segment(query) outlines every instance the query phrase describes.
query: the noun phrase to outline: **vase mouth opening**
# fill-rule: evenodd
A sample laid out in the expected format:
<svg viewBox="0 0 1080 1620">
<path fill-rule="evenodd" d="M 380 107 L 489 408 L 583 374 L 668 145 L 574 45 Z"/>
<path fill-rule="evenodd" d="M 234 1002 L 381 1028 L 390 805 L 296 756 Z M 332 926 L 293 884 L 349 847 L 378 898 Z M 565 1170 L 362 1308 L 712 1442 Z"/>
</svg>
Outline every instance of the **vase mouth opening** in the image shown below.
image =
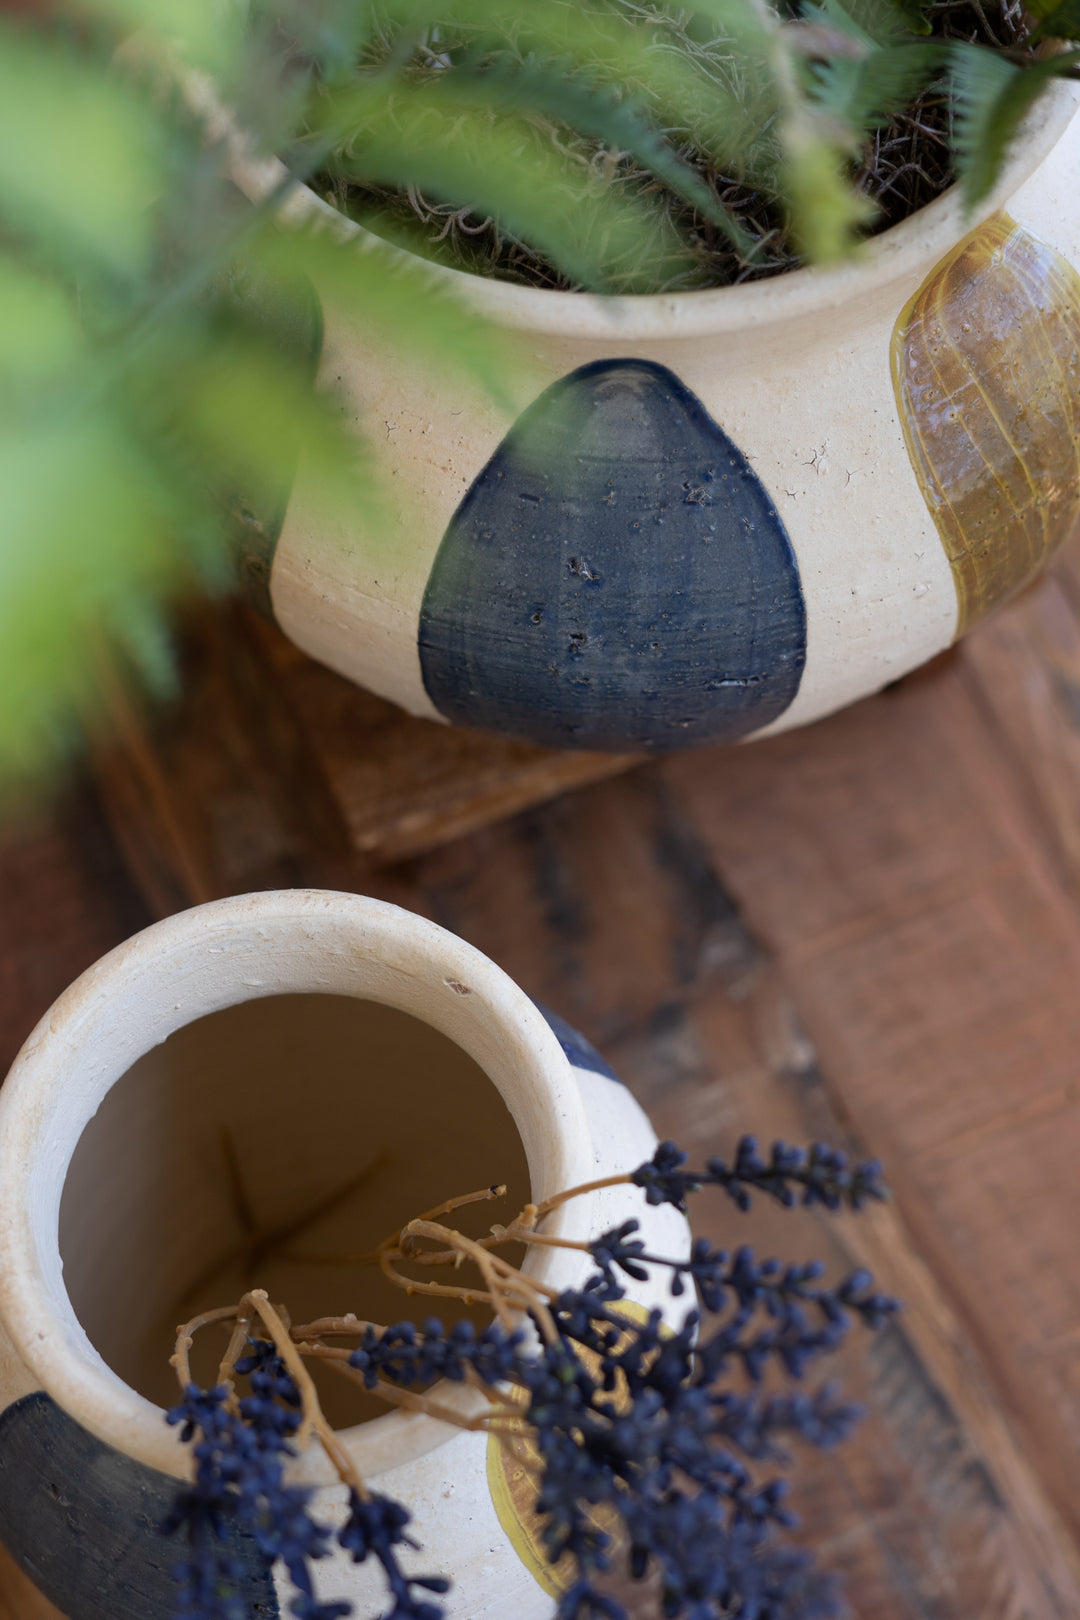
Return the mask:
<svg viewBox="0 0 1080 1620">
<path fill-rule="evenodd" d="M 0 1299 L 13 1347 L 48 1394 L 99 1438 L 168 1473 L 186 1475 L 190 1460 L 161 1414 L 179 1389 L 168 1362 L 177 1323 L 261 1285 L 296 1321 L 352 1311 L 363 1321 L 491 1319 L 487 1307 L 422 1297 L 410 1301 L 373 1267 L 356 1261 L 403 1222 L 450 1198 L 503 1180 L 508 1197 L 461 1211 L 461 1228 L 476 1237 L 526 1203 L 588 1178 L 592 1158 L 583 1109 L 562 1048 L 529 998 L 481 954 L 433 924 L 381 902 L 318 891 L 286 891 L 212 903 L 155 925 L 98 963 L 61 998 L 20 1053 L 0 1100 L 0 1224 L 4 1245 Z M 423 1413 L 374 1414 L 373 1398 L 326 1371 L 319 1394 L 361 1472 L 368 1477 L 451 1439 L 455 1431 Z M 197 1383 L 213 1383 L 226 1334 L 208 1327 L 191 1366 Z M 527 1257 L 530 1274 L 561 1287 L 563 1251 L 542 1249 Z M 472 1406 L 472 1393 L 444 1384 L 431 1392 L 441 1404 Z M 300 1470 L 315 1483 L 329 1477 L 329 1464 L 311 1451 Z"/>
</svg>

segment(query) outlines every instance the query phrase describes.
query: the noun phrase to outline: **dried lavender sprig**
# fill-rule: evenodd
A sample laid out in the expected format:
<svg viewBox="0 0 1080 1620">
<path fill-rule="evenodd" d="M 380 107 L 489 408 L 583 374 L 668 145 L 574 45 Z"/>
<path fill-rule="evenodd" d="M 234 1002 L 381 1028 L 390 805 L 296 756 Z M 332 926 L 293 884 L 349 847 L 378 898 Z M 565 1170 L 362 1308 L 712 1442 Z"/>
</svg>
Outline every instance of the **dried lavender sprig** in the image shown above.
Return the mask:
<svg viewBox="0 0 1080 1620">
<path fill-rule="evenodd" d="M 888 1197 L 880 1162 L 872 1159 L 851 1165 L 846 1154 L 823 1143 L 815 1143 L 807 1150 L 774 1141 L 768 1163 L 760 1157 L 757 1139 L 747 1134 L 740 1139 L 731 1165 L 718 1157 L 708 1159 L 705 1171 L 685 1171 L 687 1156 L 670 1140 L 659 1144 L 652 1159 L 632 1173 L 631 1181 L 644 1190 L 649 1205 L 671 1204 L 685 1214 L 687 1196 L 709 1186 L 721 1187 L 742 1211 L 750 1208 L 753 1191 L 765 1193 L 786 1207 L 821 1205 L 831 1211 L 846 1207 L 858 1211 L 870 1200 L 883 1201 Z"/>
<path fill-rule="evenodd" d="M 180 1586 L 176 1620 L 248 1620 L 248 1605 L 243 1595 L 244 1567 L 229 1550 L 228 1528 L 231 1524 L 250 1533 L 268 1572 L 276 1561 L 283 1561 L 296 1593 L 289 1606 L 295 1620 L 341 1620 L 353 1612 L 350 1602 L 318 1600 L 313 1591 L 310 1564 L 328 1554 L 333 1533 L 308 1513 L 312 1489 L 283 1484 L 284 1461 L 296 1452 L 290 1441 L 301 1424 L 301 1399 L 295 1383 L 271 1341 L 251 1339 L 251 1353 L 236 1363 L 237 1374 L 248 1376 L 251 1392 L 232 1409 L 226 1385 L 203 1391 L 189 1384 L 180 1403 L 167 1414 L 167 1422 L 182 1425 L 181 1439 L 194 1442 L 195 1478 L 192 1486 L 179 1493 L 172 1513 L 161 1528 L 166 1534 L 185 1529 L 191 1552 L 173 1571 Z M 349 1518 L 336 1538 L 357 1562 L 373 1555 L 382 1566 L 394 1604 L 389 1620 L 442 1620 L 443 1610 L 414 1591 L 443 1593 L 450 1584 L 441 1577 L 406 1577 L 394 1551 L 401 1544 L 415 1545 L 405 1533 L 411 1515 L 391 1498 L 374 1495 L 363 1498 L 351 1489 Z"/>
<path fill-rule="evenodd" d="M 759 1620 L 821 1620 L 838 1613 L 835 1585 L 805 1555 L 771 1539 L 775 1528 L 791 1524 L 785 1479 L 757 1480 L 746 1462 L 783 1460 L 781 1437 L 826 1447 L 845 1437 L 859 1414 L 831 1389 L 769 1398 L 734 1393 L 719 1382 L 734 1360 L 755 1380 L 773 1358 L 798 1380 L 815 1358 L 836 1348 L 853 1319 L 880 1328 L 896 1308 L 861 1271 L 830 1288 L 817 1286 L 823 1267 L 757 1260 L 747 1247 L 728 1254 L 698 1239 L 686 1260 L 666 1260 L 648 1254 L 632 1220 L 600 1236 L 589 1248 L 600 1269 L 581 1289 L 567 1291 L 550 1305 L 556 1335 L 537 1349 L 496 1323 L 479 1335 L 468 1324 L 402 1323 L 381 1331 L 368 1326 L 350 1360 L 370 1386 L 383 1378 L 403 1386 L 472 1375 L 489 1386 L 515 1383 L 526 1396 L 525 1415 L 541 1456 L 538 1505 L 546 1554 L 554 1562 L 569 1554 L 579 1575 L 559 1607 L 560 1620 L 626 1620 L 620 1603 L 595 1585 L 611 1560 L 611 1541 L 591 1511 L 602 1503 L 622 1521 L 629 1541 L 632 1574 L 659 1570 L 665 1614 L 673 1620 L 720 1620 L 734 1613 Z M 237 1370 L 248 1371 L 253 1388 L 237 1418 L 226 1409 L 225 1391 L 190 1391 L 172 1418 L 199 1435 L 195 1488 L 183 1496 L 175 1519 L 188 1523 L 195 1552 L 185 1569 L 185 1620 L 240 1620 L 226 1590 L 233 1575 L 218 1547 L 223 1514 L 250 1524 L 265 1558 L 284 1557 L 299 1591 L 291 1607 L 298 1620 L 338 1620 L 350 1607 L 314 1599 L 307 1564 L 325 1552 L 329 1533 L 306 1516 L 306 1493 L 280 1485 L 281 1460 L 300 1421 L 297 1388 L 271 1345 L 263 1342 Z M 776 1143 L 766 1164 L 751 1137 L 742 1139 L 731 1167 L 714 1158 L 703 1175 L 684 1171 L 685 1155 L 668 1143 L 630 1177 L 650 1201 L 683 1207 L 689 1191 L 718 1184 L 743 1208 L 754 1189 L 791 1203 L 853 1208 L 885 1195 L 879 1165 L 849 1166 L 845 1156 L 818 1144 L 807 1154 Z M 401 1504 L 353 1491 L 342 1543 L 357 1559 L 374 1555 L 384 1567 L 394 1604 L 389 1620 L 439 1620 L 442 1610 L 422 1594 L 446 1591 L 442 1577 L 405 1577 L 396 1558 L 410 1518 Z M 694 1284 L 717 1328 L 706 1336 L 694 1311 L 673 1334 L 654 1310 L 643 1323 L 626 1317 L 617 1272 L 641 1279 L 652 1265 L 668 1266 L 675 1294 Z M 277 1492 L 275 1524 L 259 1519 Z"/>
</svg>

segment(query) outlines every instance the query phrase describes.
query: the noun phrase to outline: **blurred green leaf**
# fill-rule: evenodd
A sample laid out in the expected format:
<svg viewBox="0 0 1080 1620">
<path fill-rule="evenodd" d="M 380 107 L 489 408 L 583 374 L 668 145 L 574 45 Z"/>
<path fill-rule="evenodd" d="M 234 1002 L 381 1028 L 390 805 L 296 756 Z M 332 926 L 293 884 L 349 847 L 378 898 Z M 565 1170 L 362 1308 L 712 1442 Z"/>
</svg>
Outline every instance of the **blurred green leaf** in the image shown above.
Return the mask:
<svg viewBox="0 0 1080 1620">
<path fill-rule="evenodd" d="M 493 327 L 448 291 L 445 279 L 435 277 L 423 262 L 370 235 L 342 242 L 321 229 L 262 233 L 249 249 L 249 260 L 271 279 L 287 283 L 307 276 L 330 306 L 348 314 L 353 325 L 370 330 L 381 344 L 391 344 L 403 354 L 415 356 L 434 371 L 471 377 L 509 417 L 522 408 L 520 385 L 524 381 L 524 398 L 532 397 L 528 377 L 530 366 L 523 347 L 507 332 Z"/>
<path fill-rule="evenodd" d="M 10 228 L 40 244 L 54 262 L 135 276 L 147 270 L 153 240 L 149 208 L 164 181 L 156 117 L 119 76 L 108 76 L 94 60 L 82 58 L 62 40 L 43 38 L 0 21 L 0 215 Z"/>
<path fill-rule="evenodd" d="M 172 545 L 154 492 L 155 474 L 141 461 L 121 423 L 85 416 L 7 432 L 0 439 L 0 486 L 5 490 L 0 537 L 0 780 L 26 776 L 51 762 L 70 738 L 73 722 L 87 719 L 99 705 L 93 674 L 120 616 L 133 640 L 140 625 L 157 616 L 157 597 L 185 580 L 183 555 Z"/>
<path fill-rule="evenodd" d="M 857 59 L 838 57 L 816 66 L 813 96 L 815 103 L 822 110 L 847 125 L 855 139 L 884 124 L 924 89 L 942 69 L 946 55 L 944 47 L 935 42 L 920 41 L 877 47 L 871 45 L 864 57 Z"/>
<path fill-rule="evenodd" d="M 1080 40 L 1080 0 L 1037 0 L 1027 8 L 1040 20 L 1040 24 L 1032 37 L 1036 39 L 1050 39 L 1068 42 Z"/>
<path fill-rule="evenodd" d="M 1046 83 L 1080 61 L 1080 51 L 1065 53 L 1022 67 L 982 47 L 959 42 L 950 44 L 948 56 L 955 113 L 954 146 L 956 168 L 968 209 L 972 209 L 991 191 L 1007 152 L 1024 118 Z"/>
<path fill-rule="evenodd" d="M 931 31 L 927 18 L 928 0 L 842 0 L 814 0 L 800 8 L 800 15 L 808 21 L 822 21 L 851 33 L 869 44 L 886 46 L 909 43 L 912 35 L 925 35 Z"/>
<path fill-rule="evenodd" d="M 6 255 L 0 255 L 0 376 L 13 391 L 22 383 L 39 384 L 67 366 L 73 365 L 85 352 L 85 342 L 72 301 L 59 284 Z"/>
<path fill-rule="evenodd" d="M 870 224 L 876 211 L 872 202 L 852 188 L 846 169 L 845 156 L 836 142 L 809 120 L 788 125 L 783 180 L 791 212 L 791 228 L 804 255 L 813 263 L 829 264 L 850 256 L 853 244 Z"/>
<path fill-rule="evenodd" d="M 247 6 L 244 0 L 81 0 L 83 12 L 109 24 L 121 38 L 146 30 L 151 31 L 154 38 L 177 49 L 188 62 L 215 72 L 227 71 L 241 53 L 246 25 Z"/>
<path fill-rule="evenodd" d="M 495 217 L 506 232 L 523 239 L 560 264 L 572 278 L 596 290 L 612 285 L 612 267 L 634 262 L 643 232 L 660 238 L 655 254 L 669 272 L 689 255 L 669 222 L 640 202 L 597 183 L 555 145 L 543 139 L 527 119 L 507 111 L 495 118 L 490 106 L 469 82 L 448 95 L 438 84 L 383 84 L 374 82 L 339 98 L 332 113 L 339 138 L 334 166 L 359 182 L 410 185 L 446 201 L 460 203 Z"/>
</svg>

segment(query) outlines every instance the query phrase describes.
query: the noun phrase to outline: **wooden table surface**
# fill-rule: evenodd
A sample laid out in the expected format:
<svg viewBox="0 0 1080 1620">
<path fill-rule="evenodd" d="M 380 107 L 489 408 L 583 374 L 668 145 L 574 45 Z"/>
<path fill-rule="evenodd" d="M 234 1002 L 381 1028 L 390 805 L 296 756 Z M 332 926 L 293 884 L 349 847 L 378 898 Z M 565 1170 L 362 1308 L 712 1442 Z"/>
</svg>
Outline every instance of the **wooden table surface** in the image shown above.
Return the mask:
<svg viewBox="0 0 1080 1620">
<path fill-rule="evenodd" d="M 227 612 L 192 636 L 188 698 L 155 726 L 128 715 L 124 740 L 0 848 L 0 1073 L 52 998 L 95 957 L 155 917 L 210 895 L 284 884 L 315 884 L 375 893 L 424 913 L 470 940 L 598 1044 L 650 1110 L 658 1128 L 701 1156 L 728 1148 L 737 1133 L 829 1138 L 885 1159 L 895 1201 L 857 1221 L 764 1212 L 752 1233 L 758 1247 L 868 1264 L 907 1309 L 880 1338 L 852 1338 L 837 1372 L 869 1413 L 855 1441 L 833 1455 L 805 1459 L 798 1496 L 807 1536 L 841 1572 L 858 1620 L 1078 1620 L 1080 1597 L 1080 542 L 1039 584 L 935 667 L 817 727 L 753 747 L 671 756 L 535 805 L 566 782 L 539 757 L 472 759 L 466 808 L 453 769 L 387 808 L 381 780 L 416 770 L 426 745 L 385 735 L 369 749 L 351 690 L 245 620 L 234 637 Z M 0 1615 L 36 1620 L 55 1613 L 9 1564 L 0 1569 Z M 717 1205 L 700 1206 L 701 1229 L 738 1240 L 750 1230 Z M 479 825 L 517 803 L 533 807 L 495 825 Z M 440 829 L 480 828 L 430 849 Z M 433 792 L 448 798 L 423 831 Z M 576 779 L 618 767 L 594 760 Z M 490 765 L 479 810 L 473 789 Z"/>
</svg>

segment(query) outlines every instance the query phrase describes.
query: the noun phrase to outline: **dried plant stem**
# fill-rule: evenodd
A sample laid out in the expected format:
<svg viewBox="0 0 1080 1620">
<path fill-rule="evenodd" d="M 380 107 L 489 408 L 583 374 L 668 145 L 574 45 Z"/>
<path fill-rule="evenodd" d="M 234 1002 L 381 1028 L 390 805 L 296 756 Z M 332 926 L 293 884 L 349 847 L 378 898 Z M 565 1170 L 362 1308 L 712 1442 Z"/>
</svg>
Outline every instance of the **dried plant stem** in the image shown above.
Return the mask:
<svg viewBox="0 0 1080 1620">
<path fill-rule="evenodd" d="M 253 1289 L 243 1297 L 240 1308 L 249 1303 L 260 1317 L 297 1387 L 303 1404 L 304 1420 L 297 1436 L 297 1446 L 302 1452 L 309 1442 L 312 1425 L 310 1414 L 318 1407 L 318 1399 L 312 1381 L 294 1347 L 289 1330 L 278 1311 L 271 1305 L 265 1289 Z"/>
<path fill-rule="evenodd" d="M 320 1339 L 326 1336 L 361 1336 L 369 1327 L 379 1334 L 386 1331 L 384 1326 L 359 1318 L 353 1313 L 347 1313 L 343 1316 L 324 1317 L 305 1324 L 294 1326 L 291 1331 L 294 1342 Z"/>
<path fill-rule="evenodd" d="M 196 1333 L 203 1327 L 215 1322 L 224 1322 L 236 1316 L 239 1307 L 227 1306 L 204 1312 L 178 1327 L 174 1353 L 170 1358 L 170 1365 L 174 1367 L 182 1390 L 192 1383 L 190 1364 L 190 1352 Z"/>
<path fill-rule="evenodd" d="M 520 1411 L 519 1403 L 510 1395 L 496 1386 L 486 1384 L 472 1366 L 465 1366 L 465 1381 L 473 1388 L 481 1392 L 491 1404 L 511 1408 L 516 1411 Z"/>
<path fill-rule="evenodd" d="M 472 1258 L 486 1284 L 493 1307 L 502 1325 L 509 1330 L 513 1330 L 514 1322 L 512 1306 L 506 1297 L 506 1290 L 501 1287 L 495 1266 L 490 1255 L 472 1240 L 459 1238 L 460 1252 Z M 410 1228 L 406 1229 L 408 1235 L 443 1235 L 448 1229 L 425 1223 L 410 1223 Z M 425 1230 L 411 1231 L 416 1225 Z"/>
<path fill-rule="evenodd" d="M 490 1427 L 490 1414 L 481 1414 L 470 1418 L 441 1405 L 422 1393 L 401 1387 L 380 1378 L 374 1386 L 368 1386 L 363 1373 L 350 1365 L 347 1359 L 348 1352 L 336 1347 L 306 1343 L 300 1349 L 303 1355 L 319 1359 L 343 1376 L 390 1404 L 428 1415 L 440 1421 L 465 1430 L 486 1432 Z"/>
<path fill-rule="evenodd" d="M 303 1418 L 295 1440 L 300 1453 L 305 1450 L 313 1433 L 317 1435 L 344 1483 L 363 1494 L 367 1493 L 347 1454 L 324 1415 L 311 1376 L 293 1342 L 289 1330 L 278 1311 L 271 1305 L 266 1290 L 258 1289 L 249 1292 L 241 1302 L 241 1308 L 250 1301 L 270 1335 L 300 1394 Z"/>
<path fill-rule="evenodd" d="M 285 1257 L 310 1264 L 338 1265 L 353 1264 L 378 1264 L 385 1252 L 396 1248 L 400 1245 L 403 1228 L 399 1228 L 386 1237 L 373 1249 L 359 1252 L 317 1253 L 298 1253 L 288 1250 Z M 492 1186 L 447 1200 L 422 1214 L 418 1219 L 431 1220 L 478 1202 L 494 1200 L 506 1196 L 506 1184 Z"/>
<path fill-rule="evenodd" d="M 385 1276 L 409 1296 L 420 1294 L 429 1296 L 459 1299 L 466 1305 L 483 1304 L 494 1306 L 494 1298 L 484 1291 L 436 1283 L 430 1283 L 408 1277 L 396 1269 L 391 1254 L 384 1254 L 381 1259 L 381 1268 Z"/>
<path fill-rule="evenodd" d="M 531 1226 L 559 1207 L 573 1199 L 589 1193 L 611 1187 L 632 1184 L 630 1174 L 622 1173 L 584 1183 L 553 1196 L 536 1205 L 527 1205 L 514 1225 Z M 530 1222 L 529 1216 L 535 1211 Z"/>
<path fill-rule="evenodd" d="M 235 1322 L 226 1351 L 219 1365 L 217 1379 L 218 1385 L 226 1385 L 229 1390 L 228 1404 L 232 1408 L 237 1407 L 234 1384 L 235 1365 L 243 1351 L 249 1335 L 251 1322 L 251 1313 L 238 1308 Z"/>
<path fill-rule="evenodd" d="M 448 1200 L 435 1207 L 420 1214 L 417 1219 L 424 1221 L 434 1221 L 444 1214 L 452 1213 L 459 1209 L 479 1202 L 496 1200 L 506 1196 L 507 1184 L 499 1184 Z M 399 1229 L 391 1241 L 397 1243 L 404 1229 Z"/>
<path fill-rule="evenodd" d="M 567 1239 L 513 1227 L 501 1229 L 497 1239 L 498 1243 L 511 1242 L 546 1246 L 589 1253 L 591 1245 L 587 1241 Z"/>
</svg>

